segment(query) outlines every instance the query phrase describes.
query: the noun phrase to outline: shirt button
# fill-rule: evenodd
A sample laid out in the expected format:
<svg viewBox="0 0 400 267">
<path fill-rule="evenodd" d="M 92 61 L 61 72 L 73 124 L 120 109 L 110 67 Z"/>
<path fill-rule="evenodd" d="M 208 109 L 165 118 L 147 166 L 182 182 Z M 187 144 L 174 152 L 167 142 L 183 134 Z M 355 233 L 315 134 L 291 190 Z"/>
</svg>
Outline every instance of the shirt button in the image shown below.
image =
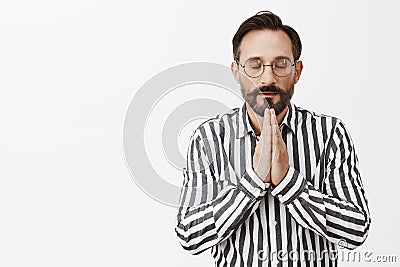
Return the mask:
<svg viewBox="0 0 400 267">
<path fill-rule="evenodd" d="M 274 225 L 276 226 L 277 225 L 277 221 L 274 221 Z"/>
</svg>

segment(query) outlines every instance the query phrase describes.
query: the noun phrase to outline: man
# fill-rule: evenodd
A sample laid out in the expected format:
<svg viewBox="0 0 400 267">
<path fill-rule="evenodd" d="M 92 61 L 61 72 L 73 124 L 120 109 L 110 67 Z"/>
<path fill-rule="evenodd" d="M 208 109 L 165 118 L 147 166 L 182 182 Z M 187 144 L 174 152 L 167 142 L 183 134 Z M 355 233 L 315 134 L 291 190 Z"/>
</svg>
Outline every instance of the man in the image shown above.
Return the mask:
<svg viewBox="0 0 400 267">
<path fill-rule="evenodd" d="M 337 118 L 317 114 L 298 107 L 290 102 L 294 92 L 294 86 L 300 78 L 303 66 L 299 59 L 301 54 L 301 41 L 296 31 L 289 26 L 283 25 L 279 17 L 270 12 L 260 12 L 242 23 L 233 39 L 234 61 L 231 66 L 234 78 L 240 85 L 245 102 L 241 108 L 209 120 L 201 125 L 193 134 L 189 145 L 187 166 L 184 170 L 184 182 L 182 190 L 176 232 L 184 249 L 194 254 L 200 253 L 210 248 L 217 266 L 337 266 L 337 245 L 353 249 L 364 242 L 368 234 L 370 219 L 366 198 L 358 168 L 358 161 L 351 138 L 343 123 Z"/>
</svg>

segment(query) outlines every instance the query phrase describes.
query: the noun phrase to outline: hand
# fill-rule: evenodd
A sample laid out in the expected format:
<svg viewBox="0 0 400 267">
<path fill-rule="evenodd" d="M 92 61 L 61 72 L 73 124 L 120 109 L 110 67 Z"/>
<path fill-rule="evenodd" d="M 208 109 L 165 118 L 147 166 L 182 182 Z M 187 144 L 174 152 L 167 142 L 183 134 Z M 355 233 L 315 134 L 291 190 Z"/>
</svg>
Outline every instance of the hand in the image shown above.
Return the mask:
<svg viewBox="0 0 400 267">
<path fill-rule="evenodd" d="M 286 175 L 289 169 L 289 165 L 288 154 L 285 142 L 283 141 L 279 125 L 276 118 L 275 112 L 272 108 L 271 113 L 272 137 L 272 160 L 271 177 L 271 181 L 273 185 L 278 185 Z"/>
<path fill-rule="evenodd" d="M 289 168 L 287 151 L 286 146 L 282 138 L 281 134 L 274 110 L 266 109 L 264 113 L 264 119 L 261 131 L 260 141 L 257 143 L 253 157 L 253 167 L 258 176 L 265 182 L 269 183 L 271 182 L 275 185 L 279 184 L 286 174 Z"/>
<path fill-rule="evenodd" d="M 271 177 L 270 173 L 272 157 L 272 137 L 271 116 L 271 112 L 269 109 L 265 109 L 264 118 L 261 129 L 260 141 L 256 145 L 253 157 L 253 168 L 258 176 L 265 182 L 270 183 L 271 181 Z"/>
</svg>

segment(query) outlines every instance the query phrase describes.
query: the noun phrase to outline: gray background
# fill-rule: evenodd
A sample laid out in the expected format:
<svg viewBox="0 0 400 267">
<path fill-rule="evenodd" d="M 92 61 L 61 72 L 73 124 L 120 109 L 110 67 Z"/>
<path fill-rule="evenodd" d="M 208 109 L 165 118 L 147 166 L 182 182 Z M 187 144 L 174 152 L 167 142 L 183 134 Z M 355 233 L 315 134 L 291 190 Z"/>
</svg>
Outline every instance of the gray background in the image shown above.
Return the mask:
<svg viewBox="0 0 400 267">
<path fill-rule="evenodd" d="M 399 70 L 398 1 L 286 1 L 282 3 L 277 1 L 143 1 L 139 4 L 132 1 L 2 1 L 0 8 L 0 213 L 0 266 L 213 266 L 208 252 L 194 258 L 181 249 L 174 232 L 176 210 L 158 203 L 142 192 L 132 180 L 124 160 L 122 141 L 122 132 L 126 110 L 136 91 L 152 76 L 172 66 L 187 62 L 206 61 L 229 65 L 231 61 L 231 38 L 242 21 L 260 10 L 270 9 L 280 15 L 284 22 L 295 27 L 302 37 L 304 70 L 295 92 L 294 102 L 300 106 L 343 119 L 351 133 L 357 149 L 364 183 L 370 203 L 372 226 L 367 242 L 358 250 L 383 255 L 396 255 L 400 262 L 397 200 L 398 194 L 399 109 L 397 105 Z M 353 262 L 341 266 L 354 266 Z"/>
</svg>

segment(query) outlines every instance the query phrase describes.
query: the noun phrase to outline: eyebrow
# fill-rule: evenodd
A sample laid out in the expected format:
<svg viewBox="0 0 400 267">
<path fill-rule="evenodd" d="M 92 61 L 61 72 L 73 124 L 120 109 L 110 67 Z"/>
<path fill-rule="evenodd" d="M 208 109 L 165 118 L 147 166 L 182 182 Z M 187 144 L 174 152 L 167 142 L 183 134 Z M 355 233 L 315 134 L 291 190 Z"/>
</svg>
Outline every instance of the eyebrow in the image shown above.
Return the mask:
<svg viewBox="0 0 400 267">
<path fill-rule="evenodd" d="M 291 62 L 291 59 L 289 57 L 281 55 L 282 56 L 279 56 L 275 57 L 272 61 L 279 59 L 289 59 Z M 260 59 L 261 61 L 262 57 L 258 56 L 254 56 L 256 57 L 251 57 L 247 59 L 246 60 L 246 61 L 252 59 L 250 60 L 256 59 Z"/>
</svg>

